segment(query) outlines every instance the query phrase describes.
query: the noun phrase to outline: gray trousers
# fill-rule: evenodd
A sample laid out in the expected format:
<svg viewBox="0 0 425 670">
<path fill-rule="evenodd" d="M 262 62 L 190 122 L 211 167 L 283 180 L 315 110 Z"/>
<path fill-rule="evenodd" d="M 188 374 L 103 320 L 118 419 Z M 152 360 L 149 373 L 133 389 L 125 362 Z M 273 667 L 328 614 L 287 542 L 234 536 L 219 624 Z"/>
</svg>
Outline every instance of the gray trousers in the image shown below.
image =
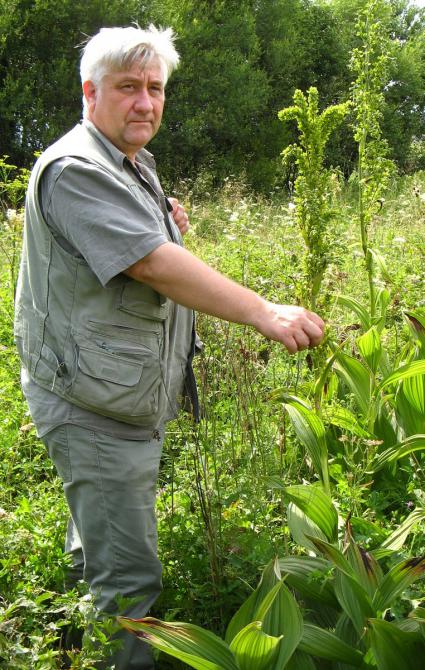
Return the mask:
<svg viewBox="0 0 425 670">
<path fill-rule="evenodd" d="M 155 508 L 156 485 L 164 435 L 147 441 L 138 441 L 116 438 L 68 423 L 51 430 L 43 440 L 62 480 L 71 515 L 66 541 L 66 551 L 72 555 L 72 566 L 69 573 L 68 586 L 83 578 L 88 583 L 98 609 L 109 614 L 122 614 L 136 618 L 144 616 L 161 591 L 161 564 L 157 556 L 157 538 Z M 120 647 L 102 668 L 119 670 L 152 670 L 154 666 L 149 647 L 131 634 L 123 630 L 118 635 L 122 642 Z M 137 598 L 136 604 L 121 610 L 116 597 Z"/>
</svg>

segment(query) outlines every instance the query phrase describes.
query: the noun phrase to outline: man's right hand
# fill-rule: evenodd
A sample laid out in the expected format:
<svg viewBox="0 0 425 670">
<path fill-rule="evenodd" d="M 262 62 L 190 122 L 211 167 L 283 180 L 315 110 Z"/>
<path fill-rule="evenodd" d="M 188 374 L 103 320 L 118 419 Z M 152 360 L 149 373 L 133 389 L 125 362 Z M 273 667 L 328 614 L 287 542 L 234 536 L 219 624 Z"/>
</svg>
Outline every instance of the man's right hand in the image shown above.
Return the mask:
<svg viewBox="0 0 425 670">
<path fill-rule="evenodd" d="M 281 342 L 291 354 L 319 345 L 323 339 L 325 326 L 323 320 L 316 314 L 302 307 L 290 305 L 281 305 L 272 303 L 265 301 L 265 306 L 263 311 L 259 313 L 253 324 L 259 332 L 269 339 Z"/>
</svg>

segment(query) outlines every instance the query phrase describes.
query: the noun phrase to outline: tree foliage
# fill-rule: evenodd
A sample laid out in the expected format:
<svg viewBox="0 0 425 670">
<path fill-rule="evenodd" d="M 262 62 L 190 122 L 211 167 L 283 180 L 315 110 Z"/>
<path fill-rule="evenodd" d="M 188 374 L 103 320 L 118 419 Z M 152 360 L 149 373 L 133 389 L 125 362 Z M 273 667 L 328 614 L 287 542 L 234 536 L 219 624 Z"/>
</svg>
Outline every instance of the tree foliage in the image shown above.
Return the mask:
<svg viewBox="0 0 425 670">
<path fill-rule="evenodd" d="M 353 27 L 366 0 L 163 0 L 154 0 L 145 6 L 137 0 L 24 0 L 3 0 L 0 4 L 0 155 L 8 155 L 15 164 L 28 167 L 33 163 L 35 151 L 41 150 L 77 122 L 81 114 L 81 91 L 78 73 L 79 45 L 102 26 L 154 23 L 163 26 L 171 25 L 177 33 L 177 45 L 182 57 L 181 66 L 167 87 L 167 104 L 163 127 L 151 147 L 159 159 L 162 175 L 172 181 L 181 178 L 194 178 L 205 170 L 219 180 L 226 175 L 245 175 L 254 186 L 268 190 L 277 178 L 281 179 L 280 151 L 295 140 L 295 130 L 278 122 L 277 111 L 290 104 L 295 90 L 305 91 L 312 86 L 318 88 L 323 106 L 341 103 L 349 98 L 350 85 L 349 54 L 359 43 Z M 424 13 L 409 6 L 409 0 L 384 0 L 389 16 L 385 27 L 393 46 L 390 81 L 384 92 L 382 129 L 393 156 L 401 169 L 414 169 L 419 166 L 425 122 L 425 61 Z M 347 132 L 335 134 L 328 151 L 332 165 L 339 164 L 347 175 L 355 164 L 355 145 L 347 128 Z M 412 141 L 416 148 L 415 155 L 410 149 Z"/>
</svg>

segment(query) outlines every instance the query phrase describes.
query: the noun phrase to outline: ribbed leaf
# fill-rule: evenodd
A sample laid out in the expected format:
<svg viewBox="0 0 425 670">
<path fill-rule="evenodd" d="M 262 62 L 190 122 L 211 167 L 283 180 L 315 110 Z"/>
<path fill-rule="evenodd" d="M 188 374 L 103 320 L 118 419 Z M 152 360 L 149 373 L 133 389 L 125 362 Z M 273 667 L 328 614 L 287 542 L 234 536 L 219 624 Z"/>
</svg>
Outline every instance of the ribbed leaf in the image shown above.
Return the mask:
<svg viewBox="0 0 425 670">
<path fill-rule="evenodd" d="M 373 551 L 374 556 L 378 559 L 401 549 L 407 537 L 417 523 L 425 519 L 425 509 L 421 508 L 417 508 L 411 512 L 411 513 L 395 531 L 383 541 L 380 547 Z"/>
<path fill-rule="evenodd" d="M 371 606 L 371 601 L 365 589 L 359 584 L 357 580 L 349 577 L 342 572 L 337 571 L 335 577 L 335 583 L 334 587 L 336 596 L 343 610 L 351 620 L 360 638 L 366 624 L 367 619 L 374 615 L 374 611 Z"/>
<path fill-rule="evenodd" d="M 350 565 L 347 560 L 339 549 L 333 545 L 318 538 L 310 537 L 309 538 L 312 542 L 318 551 L 324 555 L 332 564 L 349 577 L 356 579 L 356 575 L 353 569 Z"/>
<path fill-rule="evenodd" d="M 300 608 L 289 590 L 283 582 L 280 583 L 280 588 L 271 606 L 265 615 L 262 628 L 264 632 L 275 637 L 282 636 L 277 653 L 275 667 L 278 668 L 284 668 L 297 647 L 301 638 L 303 629 L 303 620 Z"/>
<path fill-rule="evenodd" d="M 318 486 L 294 485 L 283 489 L 283 494 L 286 499 L 293 503 L 313 521 L 331 542 L 337 538 L 338 519 L 338 515 L 330 497 Z"/>
<path fill-rule="evenodd" d="M 351 433 L 359 437 L 367 439 L 373 439 L 374 436 L 363 427 L 357 416 L 344 407 L 340 406 L 330 406 L 323 409 L 323 414 L 327 422 L 333 425 Z"/>
<path fill-rule="evenodd" d="M 377 328 L 374 326 L 356 340 L 361 355 L 374 375 L 376 375 L 382 354 L 382 346 L 380 336 Z"/>
<path fill-rule="evenodd" d="M 385 388 L 390 385 L 398 383 L 406 379 L 419 375 L 425 375 L 425 360 L 418 360 L 407 364 L 399 368 L 383 380 L 380 384 L 377 389 L 377 393 L 381 392 Z"/>
<path fill-rule="evenodd" d="M 365 332 L 369 329 L 371 325 L 369 312 L 363 307 L 363 305 L 354 299 L 346 296 L 338 296 L 336 300 L 337 303 L 352 310 L 356 314 L 360 321 L 363 329 Z"/>
<path fill-rule="evenodd" d="M 347 522 L 345 539 L 346 545 L 345 556 L 357 576 L 357 580 L 370 597 L 373 597 L 376 590 L 383 577 L 382 569 L 372 555 L 360 547 L 354 540 L 350 524 Z"/>
<path fill-rule="evenodd" d="M 337 606 L 337 601 L 335 597 L 329 574 L 332 567 L 330 562 L 320 557 L 300 556 L 291 556 L 280 559 L 280 568 L 283 574 L 286 574 L 286 583 L 296 590 L 304 597 L 312 599 L 333 607 Z"/>
<path fill-rule="evenodd" d="M 325 428 L 319 416 L 312 410 L 307 408 L 302 404 L 296 401 L 284 403 L 284 407 L 291 420 L 293 427 L 298 438 L 306 449 L 311 459 L 316 472 L 322 480 L 325 490 L 329 491 L 328 457 L 328 453 L 325 436 Z"/>
<path fill-rule="evenodd" d="M 351 664 L 356 667 L 361 666 L 363 659 L 363 654 L 340 639 L 332 633 L 326 630 L 305 622 L 302 640 L 299 645 L 300 650 L 315 656 L 333 661 L 339 661 Z"/>
<path fill-rule="evenodd" d="M 346 354 L 339 352 L 335 361 L 334 367 L 337 372 L 343 379 L 353 394 L 359 409 L 365 417 L 368 415 L 371 399 L 370 374 L 368 370 L 364 367 L 360 361 Z"/>
<path fill-rule="evenodd" d="M 390 606 L 395 598 L 402 594 L 409 585 L 425 575 L 425 558 L 411 558 L 397 564 L 386 574 L 376 592 L 372 602 L 372 605 L 377 612 L 382 612 Z"/>
<path fill-rule="evenodd" d="M 422 662 L 425 649 L 423 645 L 417 642 L 417 636 L 413 633 L 409 633 L 401 630 L 392 623 L 378 619 L 372 619 L 368 622 L 370 626 L 369 633 L 371 647 L 376 660 L 378 670 L 418 670 Z"/>
<path fill-rule="evenodd" d="M 293 655 L 286 667 L 285 670 L 316 670 L 316 665 L 310 655 L 303 652 L 298 649 Z M 281 668 L 276 668 L 273 670 L 281 670 Z"/>
<path fill-rule="evenodd" d="M 291 534 L 294 541 L 299 545 L 316 554 L 316 548 L 308 538 L 311 537 L 315 537 L 326 541 L 327 537 L 316 524 L 293 503 L 289 503 L 287 510 L 287 523 Z"/>
<path fill-rule="evenodd" d="M 425 448 L 425 435 L 418 434 L 420 435 L 412 435 L 401 442 L 387 449 L 376 457 L 369 472 L 373 473 L 378 471 L 384 467 L 388 463 L 393 462 L 413 452 L 421 450 Z"/>
<path fill-rule="evenodd" d="M 258 620 L 257 612 L 266 597 L 281 580 L 281 576 L 278 559 L 273 559 L 266 567 L 263 572 L 259 585 L 255 590 L 242 605 L 232 618 L 226 630 L 225 640 L 229 644 L 237 634 L 240 631 L 252 622 Z"/>
<path fill-rule="evenodd" d="M 149 617 L 137 620 L 118 616 L 119 623 L 125 628 L 152 646 L 186 663 L 197 670 L 240 670 L 236 660 L 226 643 L 212 633 L 192 624 L 173 622 L 165 622 Z"/>
<path fill-rule="evenodd" d="M 410 312 L 405 312 L 404 315 L 414 337 L 418 339 L 420 344 L 422 348 L 425 348 L 425 313 L 421 311 L 414 311 Z"/>
<path fill-rule="evenodd" d="M 425 417 L 425 376 L 423 375 L 415 375 L 414 377 L 406 378 L 402 385 L 403 392 L 407 401 L 410 403 L 415 410 Z M 425 419 L 424 417 L 424 428 L 425 430 Z"/>
<path fill-rule="evenodd" d="M 236 658 L 238 666 L 241 670 L 269 670 L 272 668 L 278 652 L 280 638 L 268 635 L 262 631 L 260 622 L 252 622 L 240 631 L 232 641 L 230 648 Z"/>
</svg>

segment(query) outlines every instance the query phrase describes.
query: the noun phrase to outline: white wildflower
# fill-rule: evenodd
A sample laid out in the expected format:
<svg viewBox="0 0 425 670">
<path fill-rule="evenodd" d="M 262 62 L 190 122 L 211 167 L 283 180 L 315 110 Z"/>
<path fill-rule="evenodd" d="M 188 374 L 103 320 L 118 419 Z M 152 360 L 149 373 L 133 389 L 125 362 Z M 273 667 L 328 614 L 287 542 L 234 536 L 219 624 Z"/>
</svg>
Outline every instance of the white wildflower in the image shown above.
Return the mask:
<svg viewBox="0 0 425 670">
<path fill-rule="evenodd" d="M 239 213 L 237 212 L 233 212 L 229 218 L 229 221 L 232 222 L 236 222 L 239 218 Z"/>
<path fill-rule="evenodd" d="M 288 210 L 292 211 L 296 209 L 296 207 L 295 203 L 291 202 L 289 202 L 288 205 Z"/>
<path fill-rule="evenodd" d="M 407 241 L 406 240 L 405 238 L 400 236 L 401 237 L 394 237 L 393 240 L 394 243 L 403 244 Z"/>
<path fill-rule="evenodd" d="M 7 209 L 6 212 L 6 217 L 8 221 L 11 221 L 15 219 L 17 215 L 17 213 L 15 209 Z"/>
</svg>

